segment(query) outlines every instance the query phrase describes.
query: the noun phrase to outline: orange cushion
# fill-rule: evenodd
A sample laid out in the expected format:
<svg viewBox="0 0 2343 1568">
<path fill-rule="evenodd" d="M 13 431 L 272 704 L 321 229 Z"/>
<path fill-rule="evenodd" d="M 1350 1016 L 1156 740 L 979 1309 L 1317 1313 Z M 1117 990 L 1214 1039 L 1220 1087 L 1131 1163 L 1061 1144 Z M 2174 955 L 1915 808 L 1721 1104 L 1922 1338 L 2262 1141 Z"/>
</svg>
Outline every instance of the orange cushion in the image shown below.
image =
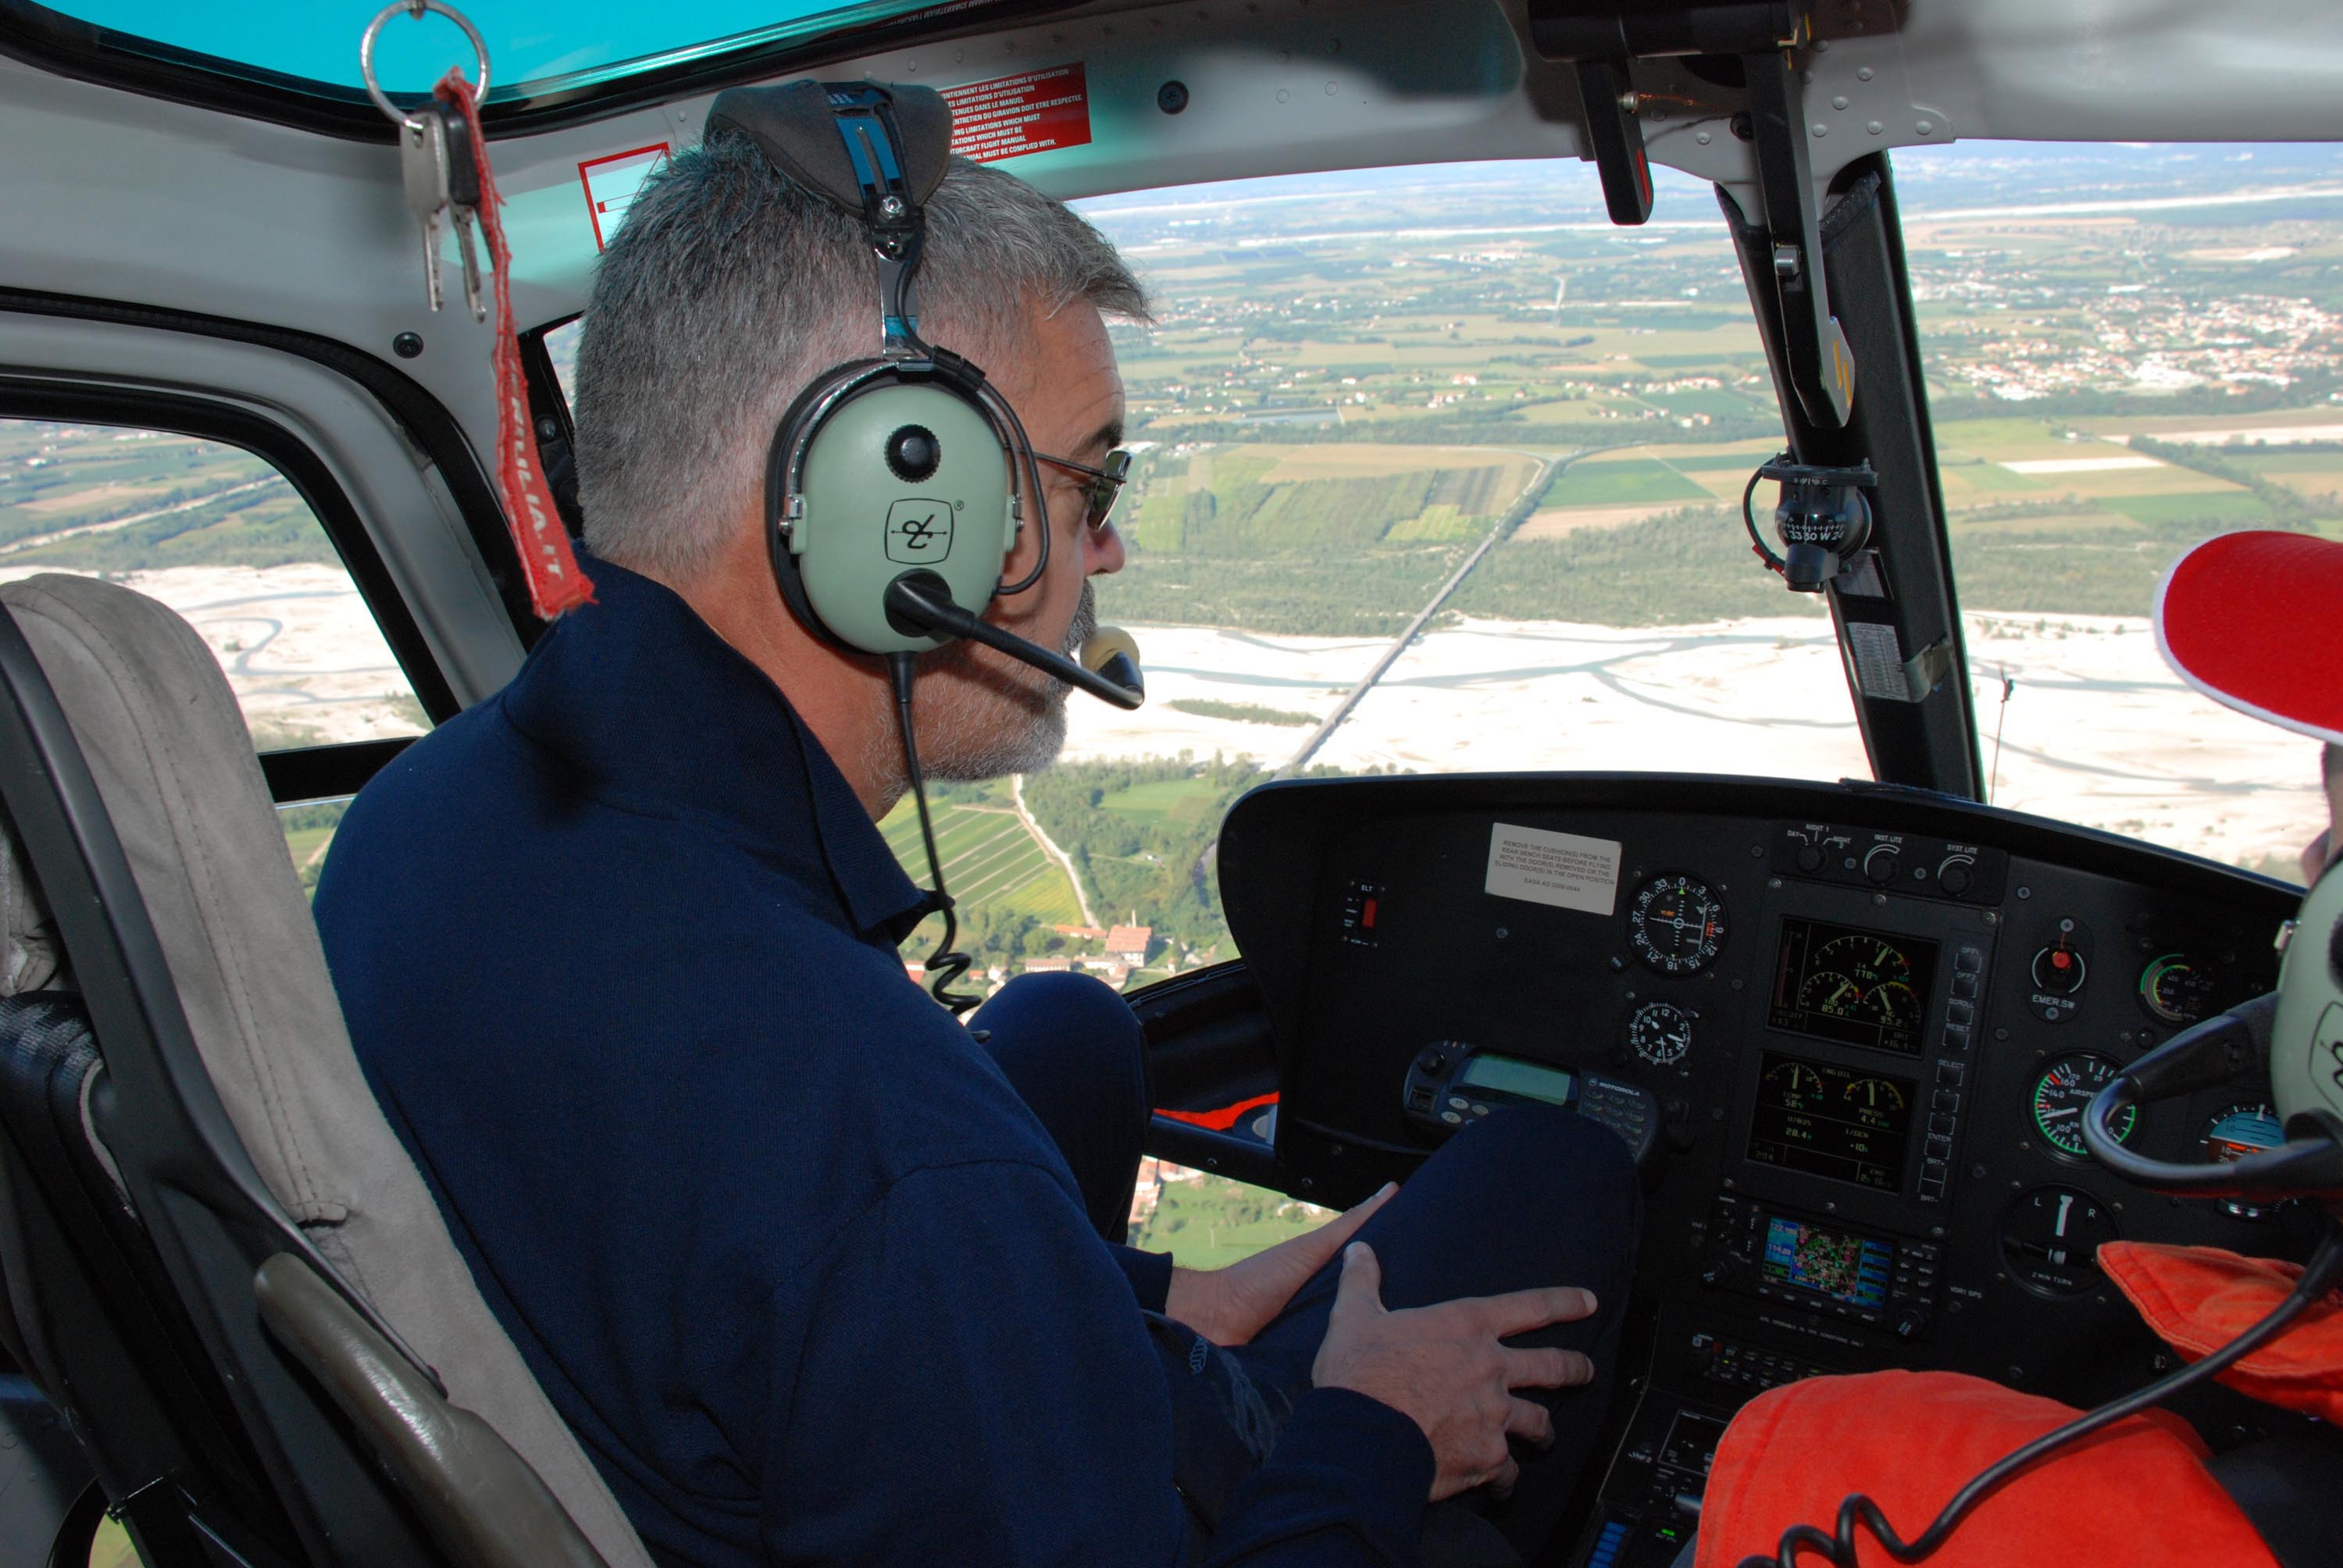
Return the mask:
<svg viewBox="0 0 2343 1568">
<path fill-rule="evenodd" d="M 2228 1342 L 2276 1308 L 2300 1277 L 2300 1266 L 2274 1260 L 2247 1258 L 2223 1250 L 2118 1241 L 2103 1245 L 2097 1255 L 2100 1266 L 2157 1335 L 2193 1362 Z M 2311 1305 L 2275 1341 L 2242 1359 L 2217 1379 L 2252 1398 L 2334 1422 L 2343 1421 L 2343 1299 L 2333 1293 Z"/>
<path fill-rule="evenodd" d="M 1804 1522 L 1829 1533 L 1845 1494 L 1858 1490 L 1871 1496 L 1905 1540 L 1915 1539 L 1969 1478 L 2023 1444 L 2079 1413 L 2055 1402 L 1950 1372 L 1892 1372 L 1815 1379 L 1768 1391 L 1742 1409 L 1717 1450 L 1699 1523 L 1696 1568 L 1732 1568 L 1751 1553 L 1772 1558 L 1785 1528 Z M 2276 1568 L 2276 1562 L 2245 1517 L 2201 1464 L 2204 1447 L 2184 1422 L 2162 1411 L 2124 1421 L 2016 1477 L 1978 1506 L 1930 1562 L 1932 1568 L 2003 1568 L 2009 1564 L 2054 1563 L 2063 1568 Z M 1863 1568 L 1893 1568 L 1893 1560 L 1866 1532 L 1857 1532 Z"/>
</svg>

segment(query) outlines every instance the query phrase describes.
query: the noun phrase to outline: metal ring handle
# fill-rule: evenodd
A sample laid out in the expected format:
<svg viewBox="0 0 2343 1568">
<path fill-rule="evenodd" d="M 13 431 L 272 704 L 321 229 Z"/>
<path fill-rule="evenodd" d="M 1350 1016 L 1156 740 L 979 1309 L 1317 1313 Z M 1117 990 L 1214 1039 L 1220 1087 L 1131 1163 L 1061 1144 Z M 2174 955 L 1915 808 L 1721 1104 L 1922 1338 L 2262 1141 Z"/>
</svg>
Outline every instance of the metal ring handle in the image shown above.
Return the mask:
<svg viewBox="0 0 2343 1568">
<path fill-rule="evenodd" d="M 380 30 L 390 18 L 402 13 L 419 20 L 427 12 L 435 12 L 447 17 L 463 31 L 475 51 L 478 72 L 473 89 L 475 104 L 484 100 L 489 88 L 489 64 L 488 49 L 480 34 L 467 17 L 444 0 L 394 0 L 372 19 L 360 36 L 359 57 L 362 81 L 372 101 L 397 125 L 407 126 L 411 116 L 397 107 L 377 84 L 373 66 L 373 50 Z"/>
</svg>

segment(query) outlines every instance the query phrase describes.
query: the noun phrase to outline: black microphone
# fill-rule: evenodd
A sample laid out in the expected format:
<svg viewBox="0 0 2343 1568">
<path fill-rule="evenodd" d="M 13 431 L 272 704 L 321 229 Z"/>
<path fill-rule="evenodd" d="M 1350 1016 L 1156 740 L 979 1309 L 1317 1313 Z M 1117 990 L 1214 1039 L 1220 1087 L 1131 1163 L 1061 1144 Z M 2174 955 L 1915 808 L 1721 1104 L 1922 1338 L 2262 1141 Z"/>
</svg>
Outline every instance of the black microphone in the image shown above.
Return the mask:
<svg viewBox="0 0 2343 1568">
<path fill-rule="evenodd" d="M 946 580 L 931 570 L 915 569 L 900 574 L 885 589 L 883 604 L 890 626 L 901 635 L 964 638 L 995 649 L 1127 711 L 1142 705 L 1145 696 L 1136 678 L 1136 663 L 1120 649 L 1108 667 L 1127 666 L 1133 679 L 1128 685 L 1083 667 L 1069 658 L 997 628 L 955 603 Z"/>
</svg>

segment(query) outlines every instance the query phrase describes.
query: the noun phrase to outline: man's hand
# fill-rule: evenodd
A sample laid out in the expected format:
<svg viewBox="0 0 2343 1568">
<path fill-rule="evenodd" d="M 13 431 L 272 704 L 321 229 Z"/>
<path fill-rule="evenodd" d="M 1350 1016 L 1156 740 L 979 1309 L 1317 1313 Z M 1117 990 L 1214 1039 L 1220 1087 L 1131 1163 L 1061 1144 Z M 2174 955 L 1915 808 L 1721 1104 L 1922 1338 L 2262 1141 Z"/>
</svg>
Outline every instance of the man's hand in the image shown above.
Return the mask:
<svg viewBox="0 0 2343 1568">
<path fill-rule="evenodd" d="M 1327 1330 L 1312 1371 L 1315 1386 L 1348 1388 L 1397 1409 L 1415 1421 L 1432 1444 L 1438 1463 L 1430 1499 L 1437 1501 L 1485 1483 L 1509 1491 L 1519 1471 L 1507 1445 L 1508 1433 L 1544 1445 L 1554 1439 L 1553 1419 L 1545 1407 L 1513 1395 L 1514 1388 L 1574 1386 L 1591 1381 L 1593 1363 L 1580 1352 L 1554 1349 L 1515 1349 L 1501 1345 L 1499 1339 L 1589 1316 L 1597 1309 L 1593 1293 L 1572 1286 L 1531 1290 L 1491 1297 L 1460 1299 L 1421 1309 L 1389 1312 L 1379 1302 L 1380 1264 L 1363 1243 L 1348 1248 Z"/>
<path fill-rule="evenodd" d="M 1312 1231 L 1217 1271 L 1174 1269 L 1164 1314 L 1185 1324 L 1215 1343 L 1226 1346 L 1245 1344 L 1277 1317 L 1300 1287 L 1335 1256 L 1363 1223 L 1397 1191 L 1396 1183 L 1388 1183 L 1368 1200 Z"/>
</svg>

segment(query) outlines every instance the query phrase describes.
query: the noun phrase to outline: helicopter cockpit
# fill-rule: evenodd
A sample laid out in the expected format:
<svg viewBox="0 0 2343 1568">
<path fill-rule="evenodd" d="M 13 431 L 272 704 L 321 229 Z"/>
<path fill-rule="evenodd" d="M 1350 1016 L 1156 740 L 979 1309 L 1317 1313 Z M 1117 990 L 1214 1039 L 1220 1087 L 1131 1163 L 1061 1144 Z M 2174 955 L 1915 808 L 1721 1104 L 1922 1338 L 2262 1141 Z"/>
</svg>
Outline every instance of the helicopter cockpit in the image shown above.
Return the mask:
<svg viewBox="0 0 2343 1568">
<path fill-rule="evenodd" d="M 1146 1030 L 1157 1103 L 1133 1235 L 1225 1258 L 1368 1195 L 1508 1102 L 1558 1104 L 1619 1134 L 1641 1172 L 1646 1217 L 1618 1384 L 1592 1462 L 1541 1565 L 1668 1568 L 1692 1541 L 1716 1443 L 1748 1399 L 1803 1378 L 1891 1369 L 1956 1371 L 2087 1408 L 2157 1379 L 2172 1359 L 2093 1260 L 2117 1238 L 2301 1261 L 2327 1216 L 2273 1192 L 2178 1196 L 2126 1179 L 2084 1133 L 2094 1102 L 2158 1048 L 2278 988 L 2281 932 L 2304 902 L 2287 846 L 2321 825 L 2315 763 L 2165 675 L 2147 621 L 2165 564 L 2202 536 L 2244 526 L 2343 537 L 2343 186 L 2334 179 L 2343 12 L 2306 0 L 2236 9 L 2009 0 L 1120 0 L 636 7 L 401 0 L 383 11 L 1 1 L 0 460 L 0 733 L 8 984 L 0 999 L 0 1541 L 13 1560 L 100 1564 L 637 1563 L 652 1559 L 486 1310 L 367 1092 L 340 1028 L 306 905 L 344 804 L 419 735 L 498 692 L 538 637 L 579 516 L 569 393 L 594 268 L 644 182 L 699 137 L 725 88 L 809 79 L 938 88 L 952 148 L 1076 204 L 1150 282 L 1157 323 L 1115 329 L 1133 413 L 1117 480 L 1131 563 L 1098 597 L 1134 633 L 1092 664 L 1146 709 L 1077 704 L 1060 769 L 938 792 L 881 824 L 906 868 L 950 872 L 977 982 L 1073 968 L 1109 978 Z M 2217 1166 L 2287 1145 L 2266 1049 L 2179 1095 L 2107 1114 L 2104 1136 L 2166 1166 Z M 2288 1567 L 2343 1552 L 2327 1427 L 2206 1383 L 2174 1403 L 2217 1453 L 2309 1451 L 2269 1540 Z M 940 996 L 929 925 L 903 956 Z"/>
</svg>

